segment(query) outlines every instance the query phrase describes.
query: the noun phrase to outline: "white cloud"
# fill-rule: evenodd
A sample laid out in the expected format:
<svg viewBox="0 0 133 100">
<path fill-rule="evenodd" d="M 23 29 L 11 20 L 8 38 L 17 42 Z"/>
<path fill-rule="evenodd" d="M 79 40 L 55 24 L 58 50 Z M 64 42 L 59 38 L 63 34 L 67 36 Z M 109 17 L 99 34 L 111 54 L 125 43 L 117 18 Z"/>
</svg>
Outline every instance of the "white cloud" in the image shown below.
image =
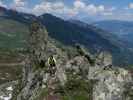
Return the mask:
<svg viewBox="0 0 133 100">
<path fill-rule="evenodd" d="M 128 7 L 129 9 L 133 9 L 133 3 L 130 3 Z"/>
<path fill-rule="evenodd" d="M 38 14 L 40 14 L 44 12 L 45 13 L 46 12 L 50 12 L 51 10 L 51 3 L 47 2 L 48 3 L 43 3 L 36 5 L 33 9 L 33 13 Z"/>
<path fill-rule="evenodd" d="M 77 9 L 73 8 L 71 8 L 65 7 L 64 9 L 64 13 L 63 11 L 64 15 L 66 15 L 68 17 L 72 17 L 77 15 L 78 13 L 79 15 L 79 11 Z"/>
<path fill-rule="evenodd" d="M 55 3 L 49 2 L 43 2 L 43 3 L 36 5 L 35 6 L 31 12 L 37 15 L 40 15 L 44 13 L 48 13 L 57 14 L 58 16 L 58 14 L 62 15 L 66 15 L 68 17 L 69 16 L 73 16 L 77 14 L 78 13 L 77 9 L 71 8 L 67 6 L 65 6 L 63 2 L 53 2 Z"/>
<path fill-rule="evenodd" d="M 88 4 L 88 5 L 84 3 L 86 2 L 80 1 L 76 1 L 72 4 L 74 5 L 74 9 L 76 9 L 75 12 L 77 9 L 77 12 L 82 12 L 90 14 L 95 14 L 100 13 L 105 11 L 105 7 L 102 5 L 97 6 L 93 4 Z"/>
<path fill-rule="evenodd" d="M 2 4 L 4 3 L 0 0 L 0 6 L 4 7 L 8 7 L 4 4 Z"/>
<path fill-rule="evenodd" d="M 108 14 L 106 13 L 110 14 L 113 13 L 111 12 L 115 10 L 115 7 L 106 7 L 103 5 L 99 5 L 89 4 L 85 4 L 85 2 L 81 1 L 76 1 L 73 3 L 74 7 L 73 9 L 76 9 L 75 12 L 78 12 L 76 14 L 80 13 L 81 12 L 91 15 L 102 14 L 106 14 L 104 13 Z M 74 12 L 74 10 L 72 11 Z"/>
<path fill-rule="evenodd" d="M 93 5 L 95 4 L 91 4 L 87 6 L 86 5 L 86 10 L 85 11 L 89 13 L 87 14 L 93 14 L 104 13 L 102 12 L 106 11 L 104 6 L 103 5 L 97 6 Z"/>
<path fill-rule="evenodd" d="M 53 2 L 47 1 L 43 1 L 39 4 L 37 4 L 31 8 L 28 8 L 28 0 L 13 0 L 13 3 L 9 6 L 12 8 L 14 8 L 18 10 L 19 11 L 28 13 L 32 13 L 38 15 L 40 15 L 44 13 L 50 13 L 56 15 L 60 17 L 63 17 L 61 16 L 68 18 L 66 17 L 71 17 L 82 16 L 82 15 L 86 16 L 91 15 L 91 16 L 98 15 L 108 16 L 113 14 L 114 12 L 112 11 L 117 10 L 113 7 L 107 7 L 103 5 L 98 5 L 90 4 L 90 3 L 88 4 L 85 2 L 78 0 L 73 1 L 72 5 L 71 6 L 69 5 L 64 4 L 64 2 L 58 0 Z M 0 5 L 3 5 L 2 1 L 1 3 L 0 1 Z"/>
<path fill-rule="evenodd" d="M 102 5 L 101 5 L 97 7 L 97 10 L 101 12 L 104 12 L 105 11 L 105 7 Z"/>
<path fill-rule="evenodd" d="M 57 3 L 53 3 L 52 7 L 53 5 L 53 8 L 57 9 L 61 9 L 64 8 L 65 4 L 64 6 L 64 3 L 60 2 L 55 2 Z"/>
<path fill-rule="evenodd" d="M 2 1 L 4 0 L 0 0 L 0 6 L 11 8 L 22 12 L 31 13 L 38 15 L 40 15 L 44 13 L 50 13 L 55 15 L 59 17 L 68 18 L 72 17 L 75 18 L 79 18 L 84 17 L 84 18 L 89 16 L 99 18 L 99 17 L 104 18 L 117 19 L 115 18 L 124 19 L 128 19 L 128 20 L 132 18 L 133 16 L 133 15 L 130 11 L 132 8 L 133 10 L 133 2 L 129 4 L 127 5 L 129 6 L 119 8 L 119 9 L 115 7 L 114 6 L 110 7 L 103 5 L 97 5 L 90 3 L 83 2 L 86 0 L 74 0 L 71 5 L 68 5 L 63 2 L 65 0 L 41 0 L 43 1 L 39 4 L 35 4 L 33 7 L 29 6 L 31 7 L 27 6 L 30 5 L 30 1 L 29 3 L 28 0 L 14 0 L 9 4 L 5 5 Z"/>
<path fill-rule="evenodd" d="M 33 8 L 32 12 L 35 14 L 39 15 L 43 13 L 54 13 L 58 12 L 59 13 L 63 13 L 65 5 L 64 7 L 64 3 L 60 2 L 53 3 L 49 2 L 44 2 L 42 3 L 37 5 Z"/>
<path fill-rule="evenodd" d="M 86 7 L 86 12 L 92 14 L 96 14 L 97 12 L 97 7 L 96 9 L 95 5 L 91 4 Z"/>
<path fill-rule="evenodd" d="M 65 15 L 68 17 L 69 16 L 75 16 L 81 13 L 85 13 L 91 15 L 99 14 L 102 13 L 107 12 L 111 13 L 113 9 L 113 7 L 111 8 L 105 8 L 105 6 L 103 5 L 99 5 L 97 6 L 93 4 L 88 4 L 88 6 L 85 2 L 79 1 L 74 1 L 72 6 L 65 5 L 64 2 L 59 1 L 57 2 L 43 2 L 39 4 L 35 5 L 35 6 L 32 11 L 32 13 L 37 14 L 35 15 L 40 15 L 44 13 L 50 13 L 55 14 L 53 13 Z"/>
<path fill-rule="evenodd" d="M 128 6 L 126 6 L 122 9 L 127 11 L 133 9 L 133 2 L 131 3 L 129 3 Z"/>
<path fill-rule="evenodd" d="M 25 5 L 25 1 L 23 0 L 14 0 L 14 6 L 17 7 L 23 7 Z"/>
<path fill-rule="evenodd" d="M 0 1 L 0 6 L 3 5 L 2 1 Z"/>
<path fill-rule="evenodd" d="M 82 9 L 86 7 L 86 4 L 83 2 L 79 1 L 75 1 L 74 3 L 74 7 L 77 9 Z"/>
</svg>

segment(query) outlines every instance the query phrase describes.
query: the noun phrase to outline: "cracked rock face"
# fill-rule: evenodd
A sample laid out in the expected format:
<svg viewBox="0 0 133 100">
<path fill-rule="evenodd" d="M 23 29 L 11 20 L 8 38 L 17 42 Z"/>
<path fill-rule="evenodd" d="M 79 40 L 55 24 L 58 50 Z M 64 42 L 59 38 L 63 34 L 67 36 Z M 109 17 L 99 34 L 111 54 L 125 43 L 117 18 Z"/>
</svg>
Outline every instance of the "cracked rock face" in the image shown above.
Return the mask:
<svg viewBox="0 0 133 100">
<path fill-rule="evenodd" d="M 129 71 L 127 71 L 123 69 L 119 69 L 118 72 L 119 74 L 116 75 L 115 72 L 115 70 L 109 71 L 108 70 L 98 74 L 97 75 L 95 78 L 97 78 L 99 81 L 97 85 L 95 85 L 94 92 L 94 100 L 123 100 L 123 94 L 125 87 L 124 89 L 124 85 L 128 82 L 132 81 L 132 80 L 128 72 Z"/>
<path fill-rule="evenodd" d="M 42 91 L 48 87 L 48 89 L 51 85 L 49 84 L 53 84 L 52 87 L 54 90 L 59 83 L 63 86 L 64 86 L 68 80 L 67 70 L 71 75 L 76 75 L 82 79 L 83 81 L 96 80 L 97 80 L 97 82 L 93 83 L 93 87 L 89 88 L 92 89 L 87 91 L 92 91 L 91 95 L 93 100 L 130 100 L 130 96 L 126 96 L 122 93 L 129 91 L 125 91 L 126 84 L 131 83 L 133 82 L 130 74 L 127 70 L 120 68 L 113 67 L 112 62 L 111 55 L 106 53 L 106 55 L 104 55 L 104 59 L 103 60 L 103 55 L 101 54 L 96 58 L 94 66 L 93 64 L 92 66 L 88 60 L 91 60 L 92 55 L 89 55 L 89 53 L 84 53 L 84 51 L 82 51 L 82 55 L 75 55 L 69 59 L 68 54 L 69 53 L 67 50 L 65 51 L 55 45 L 52 41 L 48 39 L 48 34 L 45 28 L 40 25 L 40 24 L 36 22 L 32 24 L 30 30 L 31 28 L 29 43 L 29 51 L 30 51 L 25 60 L 25 64 L 23 76 L 23 87 L 16 97 L 17 99 L 15 100 L 32 100 L 39 96 L 40 92 L 41 91 Z M 50 77 L 48 72 L 47 71 L 47 67 L 49 67 L 47 60 L 48 59 L 50 55 L 54 55 L 55 58 L 57 63 L 56 64 L 57 70 L 54 77 Z M 90 95 L 88 92 L 87 96 Z M 88 56 L 84 56 L 84 54 L 86 55 Z M 73 55 L 73 51 L 72 54 L 70 55 Z M 43 65 L 42 63 L 43 60 Z M 58 99 L 61 100 L 63 99 Z"/>
<path fill-rule="evenodd" d="M 48 34 L 44 26 L 43 28 L 42 26 L 39 22 L 35 21 L 31 24 L 30 28 L 29 41 L 28 39 L 29 45 L 28 49 L 29 53 L 28 52 L 27 56 L 25 60 L 25 67 L 23 69 L 23 79 L 22 84 L 24 88 L 22 90 L 17 97 L 17 100 L 28 100 L 34 95 L 34 91 L 36 91 L 39 87 L 40 89 L 40 84 L 42 83 L 43 79 L 43 75 L 42 73 L 41 75 L 41 71 L 37 70 L 41 67 L 45 67 L 45 66 L 48 56 L 46 52 L 47 46 L 47 42 Z M 43 74 L 43 70 L 42 72 Z"/>
</svg>

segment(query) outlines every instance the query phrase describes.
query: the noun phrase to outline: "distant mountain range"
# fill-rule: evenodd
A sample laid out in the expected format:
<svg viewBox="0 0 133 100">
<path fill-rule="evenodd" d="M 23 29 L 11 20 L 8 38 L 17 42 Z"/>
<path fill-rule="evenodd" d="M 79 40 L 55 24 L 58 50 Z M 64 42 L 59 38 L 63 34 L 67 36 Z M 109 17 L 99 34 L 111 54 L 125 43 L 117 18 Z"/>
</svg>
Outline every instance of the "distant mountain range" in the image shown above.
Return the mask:
<svg viewBox="0 0 133 100">
<path fill-rule="evenodd" d="M 116 34 L 121 35 L 129 33 L 133 33 L 133 22 L 126 21 L 114 20 L 104 20 L 106 21 L 101 21 L 93 23 L 93 25 L 94 25 L 108 31 L 113 33 Z"/>
<path fill-rule="evenodd" d="M 62 19 L 57 17 L 50 14 L 44 14 L 38 17 L 31 14 L 27 14 L 18 12 L 11 10 L 6 9 L 1 7 L 0 10 L 0 48 L 14 49 L 15 48 L 22 48 L 26 47 L 26 40 L 29 34 L 28 27 L 31 22 L 35 19 L 36 19 L 41 22 L 45 26 L 49 33 L 50 37 L 51 37 L 59 41 L 65 45 L 74 45 L 75 43 L 79 43 L 83 45 L 89 49 L 90 51 L 95 52 L 99 49 L 104 51 L 104 50 L 108 51 L 112 53 L 114 58 L 114 63 L 119 64 L 123 64 L 121 65 L 128 64 L 133 64 L 132 57 L 133 59 L 133 54 L 132 50 L 129 50 L 129 49 L 125 43 L 117 38 L 117 36 L 113 34 L 112 33 L 96 27 L 92 25 L 89 25 L 80 21 L 66 21 Z"/>
<path fill-rule="evenodd" d="M 133 22 L 126 21 L 114 20 L 104 20 L 106 21 L 101 21 L 93 23 L 93 25 L 100 28 L 110 32 L 113 34 L 117 35 L 120 39 L 128 43 L 128 46 L 129 44 L 132 48 L 133 46 L 133 40 L 132 42 L 133 36 Z"/>
</svg>

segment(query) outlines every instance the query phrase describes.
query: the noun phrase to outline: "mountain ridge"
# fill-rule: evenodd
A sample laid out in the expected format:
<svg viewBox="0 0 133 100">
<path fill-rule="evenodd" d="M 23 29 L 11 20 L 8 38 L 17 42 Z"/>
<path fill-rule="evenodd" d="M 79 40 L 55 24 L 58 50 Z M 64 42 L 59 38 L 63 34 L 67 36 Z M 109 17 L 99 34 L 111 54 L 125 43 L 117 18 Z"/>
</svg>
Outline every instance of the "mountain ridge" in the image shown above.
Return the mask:
<svg viewBox="0 0 133 100">
<path fill-rule="evenodd" d="M 37 20 L 41 22 L 45 26 L 49 33 L 49 36 L 65 44 L 66 45 L 72 45 L 72 47 L 75 43 L 79 43 L 83 45 L 87 48 L 92 52 L 97 52 L 98 48 L 99 49 L 102 51 L 107 51 L 112 52 L 115 56 L 117 55 L 119 59 L 123 58 L 123 61 L 121 62 L 125 62 L 125 57 L 126 55 L 130 56 L 128 61 L 132 62 L 131 59 L 130 60 L 132 54 L 126 49 L 126 52 L 122 49 L 125 48 L 122 43 L 122 46 L 120 41 L 119 43 L 119 40 L 117 40 L 111 37 L 112 38 L 109 38 L 110 36 L 108 32 L 98 28 L 91 25 L 87 25 L 87 27 L 80 26 L 77 24 L 73 23 L 69 21 L 64 20 L 58 17 L 54 16 L 50 14 L 44 14 L 40 16 L 35 16 L 31 14 L 27 14 L 19 12 L 15 12 L 15 13 L 11 10 L 7 10 L 8 13 L 4 13 L 8 15 L 5 17 L 1 15 L 0 16 L 2 18 L 9 19 L 12 21 L 19 22 L 13 27 L 16 27 L 20 25 L 21 23 L 24 26 L 28 27 L 30 23 L 34 20 Z M 28 28 L 24 29 L 21 27 L 24 32 L 21 31 L 16 33 L 16 31 L 13 32 L 17 34 L 19 33 L 22 34 L 26 36 L 28 35 Z M 6 25 L 0 27 L 4 27 L 5 33 L 8 26 Z M 116 60 L 117 64 L 119 62 L 117 62 L 118 60 Z M 6 23 L 8 22 L 4 22 L 2 23 Z M 11 34 L 13 33 L 8 32 Z M 20 43 L 16 44 L 19 45 L 19 44 Z M 14 41 L 13 43 L 15 43 Z"/>
<path fill-rule="evenodd" d="M 132 26 L 133 28 L 133 22 L 128 21 L 116 20 L 102 20 L 104 21 L 100 21 L 92 23 L 94 25 L 106 30 L 114 33 L 119 35 L 120 34 L 132 33 L 133 31 Z"/>
</svg>

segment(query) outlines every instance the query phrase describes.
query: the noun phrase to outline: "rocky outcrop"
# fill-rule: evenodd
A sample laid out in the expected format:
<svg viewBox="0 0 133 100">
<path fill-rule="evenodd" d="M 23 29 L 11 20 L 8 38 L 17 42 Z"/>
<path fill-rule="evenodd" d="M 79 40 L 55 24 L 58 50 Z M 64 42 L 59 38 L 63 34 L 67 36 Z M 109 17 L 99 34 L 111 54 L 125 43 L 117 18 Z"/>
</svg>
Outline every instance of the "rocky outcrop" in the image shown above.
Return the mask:
<svg viewBox="0 0 133 100">
<path fill-rule="evenodd" d="M 30 31 L 29 48 L 29 52 L 27 55 L 25 62 L 25 66 L 23 72 L 23 78 L 19 85 L 21 85 L 21 89 L 19 89 L 19 92 L 14 96 L 13 100 L 51 100 L 51 99 L 48 98 L 53 98 L 52 100 L 107 100 L 132 100 L 130 96 L 124 94 L 127 92 L 127 87 L 129 83 L 133 83 L 131 75 L 128 70 L 126 70 L 122 68 L 115 67 L 112 65 L 112 61 L 111 56 L 109 53 L 100 54 L 100 55 L 96 57 L 90 54 L 85 50 L 82 47 L 78 46 L 78 48 L 73 48 L 74 53 L 69 51 L 71 50 L 63 49 L 57 46 L 53 40 L 48 37 L 48 34 L 45 28 L 41 26 L 41 24 L 35 21 L 31 26 Z M 52 55 L 55 57 L 56 61 L 56 72 L 54 76 L 50 76 L 49 71 L 50 71 L 50 67 L 48 64 L 47 59 Z M 131 84 L 130 86 L 133 88 Z M 132 90 L 130 90 L 131 94 Z"/>
<path fill-rule="evenodd" d="M 120 68 L 116 68 L 106 69 L 106 71 L 103 67 L 103 69 L 101 68 L 99 68 L 95 70 L 94 69 L 90 69 L 91 73 L 90 71 L 88 78 L 97 79 L 98 81 L 98 82 L 95 86 L 93 92 L 93 99 L 96 100 L 128 100 L 124 97 L 124 93 L 123 95 L 125 89 L 124 84 L 125 86 L 128 82 L 132 82 L 132 80 L 131 76 L 127 70 Z"/>
</svg>

